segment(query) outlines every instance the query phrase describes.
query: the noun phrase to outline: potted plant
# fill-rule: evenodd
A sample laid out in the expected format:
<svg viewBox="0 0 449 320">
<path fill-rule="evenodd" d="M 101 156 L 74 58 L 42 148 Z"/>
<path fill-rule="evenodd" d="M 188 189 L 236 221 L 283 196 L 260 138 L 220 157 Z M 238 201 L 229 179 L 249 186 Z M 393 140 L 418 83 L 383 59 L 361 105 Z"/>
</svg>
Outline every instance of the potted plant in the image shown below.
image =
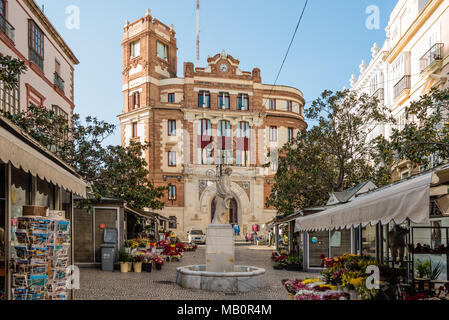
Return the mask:
<svg viewBox="0 0 449 320">
<path fill-rule="evenodd" d="M 120 269 L 122 273 L 126 273 L 130 270 L 129 269 L 128 263 L 130 258 L 129 256 L 129 253 L 123 249 L 121 251 L 120 249 L 119 255 Z"/>
<path fill-rule="evenodd" d="M 158 256 L 153 260 L 155 264 L 157 270 L 161 270 L 162 269 L 162 265 L 163 265 L 165 261 L 162 257 Z"/>
<path fill-rule="evenodd" d="M 153 259 L 153 254 L 151 251 L 147 251 L 144 256 L 144 261 L 142 265 L 142 267 L 143 271 L 147 272 L 151 272 L 152 271 Z"/>
<path fill-rule="evenodd" d="M 286 264 L 287 262 L 285 269 L 289 271 L 301 271 L 302 267 L 301 261 L 299 257 L 297 256 L 290 256 L 286 258 Z"/>
<path fill-rule="evenodd" d="M 133 264 L 134 272 L 139 273 L 143 272 L 142 271 L 142 264 L 144 260 L 144 255 L 140 252 L 135 255 L 134 254 L 133 260 Z"/>
</svg>

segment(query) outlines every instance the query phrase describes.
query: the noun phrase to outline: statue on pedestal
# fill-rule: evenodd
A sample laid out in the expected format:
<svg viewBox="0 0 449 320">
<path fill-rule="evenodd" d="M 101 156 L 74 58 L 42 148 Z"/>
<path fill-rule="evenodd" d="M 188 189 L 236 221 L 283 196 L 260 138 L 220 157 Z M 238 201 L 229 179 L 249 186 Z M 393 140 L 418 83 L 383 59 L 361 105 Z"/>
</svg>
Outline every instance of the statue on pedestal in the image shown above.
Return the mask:
<svg viewBox="0 0 449 320">
<path fill-rule="evenodd" d="M 229 224 L 229 220 L 228 213 L 229 215 L 230 202 L 233 197 L 231 189 L 231 181 L 230 177 L 232 173 L 232 169 L 227 167 L 224 171 L 224 174 L 220 174 L 217 180 L 216 185 L 216 190 L 215 207 L 214 218 L 211 225 L 220 225 Z"/>
</svg>

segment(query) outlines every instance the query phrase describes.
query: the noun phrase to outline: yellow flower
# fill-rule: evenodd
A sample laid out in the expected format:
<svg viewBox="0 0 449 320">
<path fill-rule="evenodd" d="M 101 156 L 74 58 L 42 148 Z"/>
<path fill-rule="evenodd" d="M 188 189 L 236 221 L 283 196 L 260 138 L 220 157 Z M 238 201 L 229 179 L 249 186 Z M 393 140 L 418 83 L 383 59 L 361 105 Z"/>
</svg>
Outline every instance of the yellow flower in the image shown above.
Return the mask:
<svg viewBox="0 0 449 320">
<path fill-rule="evenodd" d="M 363 278 L 361 277 L 357 278 L 354 278 L 350 279 L 349 283 L 355 287 L 356 288 L 361 286 L 363 282 Z"/>
<path fill-rule="evenodd" d="M 303 285 L 308 285 L 306 284 L 314 283 L 322 281 L 323 280 L 319 279 L 315 278 L 317 279 L 307 279 L 303 281 Z"/>
</svg>

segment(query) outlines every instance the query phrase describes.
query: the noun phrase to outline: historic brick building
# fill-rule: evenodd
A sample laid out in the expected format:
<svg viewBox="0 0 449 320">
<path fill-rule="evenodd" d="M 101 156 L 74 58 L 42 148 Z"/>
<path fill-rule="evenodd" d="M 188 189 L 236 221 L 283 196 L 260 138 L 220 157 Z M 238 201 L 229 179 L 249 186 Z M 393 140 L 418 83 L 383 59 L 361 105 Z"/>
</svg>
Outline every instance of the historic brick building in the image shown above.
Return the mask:
<svg viewBox="0 0 449 320">
<path fill-rule="evenodd" d="M 304 99 L 301 90 L 286 86 L 262 85 L 260 69 L 255 68 L 250 72 L 239 70 L 239 60 L 224 52 L 209 58 L 207 68 L 195 67 L 193 63 L 184 63 L 183 77 L 177 77 L 177 45 L 174 29 L 153 18 L 148 9 L 145 17 L 125 25 L 122 43 L 123 53 L 123 83 L 124 105 L 123 112 L 119 117 L 122 129 L 122 144 L 126 145 L 133 139 L 151 142 L 151 147 L 146 156 L 154 185 L 170 185 L 166 198 L 166 207 L 161 213 L 167 217 L 176 218 L 177 226 L 175 232 L 182 237 L 193 227 L 205 230 L 212 218 L 211 213 L 215 195 L 214 172 L 217 164 L 223 161 L 233 169 L 232 179 L 235 196 L 230 208 L 230 222 L 239 224 L 242 235 L 251 231 L 253 225 L 258 224 L 263 232 L 263 224 L 275 216 L 276 211 L 265 206 L 265 199 L 269 194 L 277 163 L 277 150 L 301 130 L 307 129 L 303 116 Z"/>
</svg>

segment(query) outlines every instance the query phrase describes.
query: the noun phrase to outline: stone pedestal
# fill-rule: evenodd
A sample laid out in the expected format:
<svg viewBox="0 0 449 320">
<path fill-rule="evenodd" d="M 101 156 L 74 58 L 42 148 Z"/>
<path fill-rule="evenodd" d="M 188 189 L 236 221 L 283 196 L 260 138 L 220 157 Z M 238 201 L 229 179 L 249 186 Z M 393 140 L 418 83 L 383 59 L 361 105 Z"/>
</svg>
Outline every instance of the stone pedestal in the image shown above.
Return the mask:
<svg viewBox="0 0 449 320">
<path fill-rule="evenodd" d="M 208 225 L 206 237 L 206 272 L 234 272 L 235 255 L 234 234 L 233 227 L 229 224 L 224 225 Z"/>
</svg>

